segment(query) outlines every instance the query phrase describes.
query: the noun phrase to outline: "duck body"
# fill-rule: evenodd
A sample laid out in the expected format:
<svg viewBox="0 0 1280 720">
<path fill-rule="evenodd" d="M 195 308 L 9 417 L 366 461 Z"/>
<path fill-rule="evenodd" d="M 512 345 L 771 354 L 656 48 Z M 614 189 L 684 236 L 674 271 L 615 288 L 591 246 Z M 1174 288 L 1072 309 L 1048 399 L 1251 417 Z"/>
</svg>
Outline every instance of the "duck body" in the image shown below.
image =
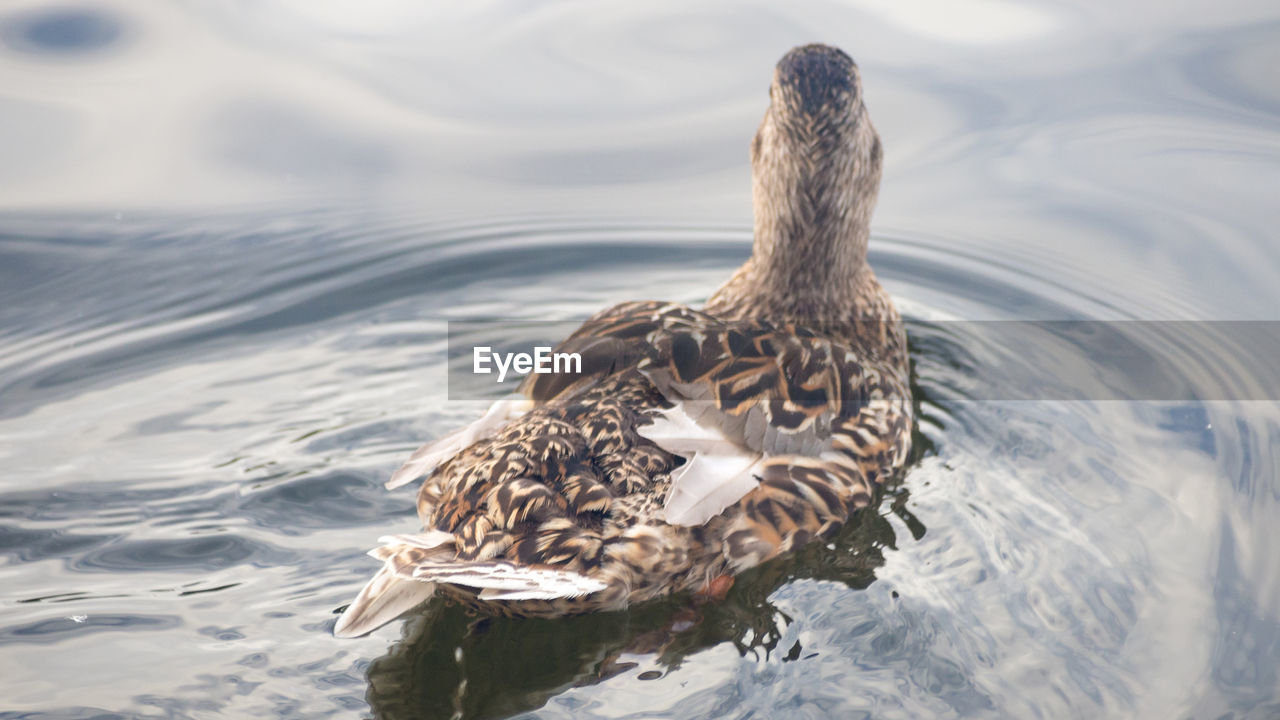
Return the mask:
<svg viewBox="0 0 1280 720">
<path fill-rule="evenodd" d="M 371 554 L 384 565 L 337 621 L 335 635 L 363 635 L 438 593 L 488 613 L 515 616 L 552 616 L 621 608 L 674 592 L 698 590 L 835 532 L 855 510 L 869 505 L 880 482 L 907 459 L 912 423 L 906 339 L 898 313 L 864 259 L 870 219 L 880 176 L 880 144 L 862 103 L 857 67 L 840 50 L 813 44 L 790 51 L 775 70 L 770 107 L 752 145 L 756 222 L 754 255 L 701 309 L 655 301 L 623 303 L 593 316 L 556 349 L 581 355 L 583 372 L 528 376 L 519 399 L 502 401 L 475 424 L 421 448 L 387 483 L 394 487 L 426 475 L 417 497 L 422 533 L 387 537 Z"/>
</svg>

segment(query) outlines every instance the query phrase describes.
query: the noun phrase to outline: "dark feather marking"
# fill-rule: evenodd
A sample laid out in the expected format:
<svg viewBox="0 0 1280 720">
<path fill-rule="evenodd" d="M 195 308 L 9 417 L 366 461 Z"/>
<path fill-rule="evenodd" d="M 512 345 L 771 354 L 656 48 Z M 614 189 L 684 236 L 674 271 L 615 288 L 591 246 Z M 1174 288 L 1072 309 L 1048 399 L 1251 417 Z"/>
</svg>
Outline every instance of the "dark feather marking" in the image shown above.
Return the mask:
<svg viewBox="0 0 1280 720">
<path fill-rule="evenodd" d="M 784 400 L 780 399 L 773 399 L 768 402 L 769 418 L 772 424 L 783 428 L 794 429 L 801 427 L 810 416 L 799 410 L 788 409 Z"/>
<path fill-rule="evenodd" d="M 676 334 L 671 341 L 671 362 L 677 379 L 682 382 L 690 382 L 698 377 L 698 362 L 701 358 L 700 349 L 695 339 L 686 334 Z"/>
</svg>

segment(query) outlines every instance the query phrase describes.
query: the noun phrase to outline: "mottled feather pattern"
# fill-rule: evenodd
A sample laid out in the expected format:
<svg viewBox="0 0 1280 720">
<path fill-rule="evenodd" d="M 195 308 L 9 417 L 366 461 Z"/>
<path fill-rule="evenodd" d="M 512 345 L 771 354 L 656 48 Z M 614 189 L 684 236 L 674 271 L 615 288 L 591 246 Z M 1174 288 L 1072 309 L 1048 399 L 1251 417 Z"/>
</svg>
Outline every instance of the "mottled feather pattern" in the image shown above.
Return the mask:
<svg viewBox="0 0 1280 720">
<path fill-rule="evenodd" d="M 852 511 L 869 503 L 881 474 L 902 462 L 909 432 L 885 432 L 910 427 L 910 404 L 885 399 L 903 397 L 904 374 L 865 371 L 847 337 L 831 337 L 794 323 L 728 322 L 681 305 L 652 302 L 623 303 L 591 319 L 558 349 L 576 346 L 584 336 L 618 339 L 636 359 L 632 368 L 603 372 L 585 382 L 571 383 L 552 375 L 531 375 L 524 389 L 541 404 L 489 439 L 481 440 L 439 468 L 422 486 L 418 509 L 429 527 L 458 536 L 457 559 L 477 561 L 501 557 L 523 565 L 562 568 L 606 580 L 626 592 L 488 608 L 501 613 L 536 615 L 621 605 L 706 583 L 706 578 L 756 565 L 839 527 Z M 665 524 L 660 511 L 673 471 L 683 460 L 642 437 L 640 429 L 671 403 L 652 376 L 665 376 L 682 385 L 708 388 L 706 403 L 727 417 L 743 416 L 759 408 L 770 427 L 789 434 L 822 429 L 824 457 L 777 455 L 766 460 L 759 486 L 734 507 L 696 529 Z M 473 604 L 485 602 L 464 588 L 448 592 Z"/>
<path fill-rule="evenodd" d="M 396 485 L 426 475 L 417 497 L 424 533 L 393 538 L 372 553 L 385 564 L 340 620 L 335 633 L 359 634 L 392 619 L 428 589 L 485 611 L 516 616 L 556 615 L 622 607 L 666 594 L 705 587 L 712 580 L 760 564 L 837 530 L 858 509 L 870 505 L 880 484 L 907 460 L 912 424 L 906 337 L 897 310 L 865 261 L 869 226 L 881 176 L 882 148 L 864 105 L 857 66 L 838 49 L 810 44 L 790 51 L 775 68 L 768 109 L 751 146 L 755 222 L 753 255 L 699 310 L 675 303 L 648 301 L 619 304 L 590 318 L 556 349 L 581 355 L 582 373 L 532 374 L 521 387 L 522 399 L 497 405 L 479 421 L 419 450 L 392 479 Z"/>
</svg>

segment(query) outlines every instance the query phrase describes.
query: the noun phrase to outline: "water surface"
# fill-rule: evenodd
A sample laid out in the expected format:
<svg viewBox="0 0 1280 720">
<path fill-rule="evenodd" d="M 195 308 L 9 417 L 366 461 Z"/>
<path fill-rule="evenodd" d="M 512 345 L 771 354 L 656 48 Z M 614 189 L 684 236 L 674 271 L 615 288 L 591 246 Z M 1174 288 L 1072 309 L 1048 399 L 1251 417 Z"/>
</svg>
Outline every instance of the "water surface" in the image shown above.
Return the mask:
<svg viewBox="0 0 1280 720">
<path fill-rule="evenodd" d="M 749 717 L 1269 717 L 1280 713 L 1280 586 L 1277 465 L 1280 413 L 1274 401 L 991 401 L 969 396 L 965 380 L 986 367 L 1032 362 L 1016 343 L 983 343 L 955 320 L 1276 320 L 1280 267 L 1276 247 L 1280 88 L 1274 74 L 1280 19 L 1266 3 L 1131 10 L 988 0 L 960 15 L 941 2 L 806 3 L 784 11 L 762 4 L 609 6 L 490 4 L 440 10 L 382 1 L 356 14 L 330 4 L 206 2 L 18 3 L 0 10 L 0 586 L 0 717 Z M 913 466 L 835 540 L 744 576 L 723 604 L 692 611 L 682 597 L 616 613 L 547 621 L 482 620 L 441 604 L 357 641 L 332 639 L 332 620 L 376 566 L 362 554 L 380 534 L 414 528 L 412 489 L 386 493 L 380 484 L 415 445 L 475 416 L 482 404 L 448 399 L 445 378 L 448 319 L 572 320 L 628 298 L 701 302 L 747 254 L 751 237 L 747 143 L 765 105 L 769 68 L 787 47 L 817 38 L 843 46 L 858 60 L 888 160 L 870 257 L 910 323 L 919 415 Z"/>
</svg>

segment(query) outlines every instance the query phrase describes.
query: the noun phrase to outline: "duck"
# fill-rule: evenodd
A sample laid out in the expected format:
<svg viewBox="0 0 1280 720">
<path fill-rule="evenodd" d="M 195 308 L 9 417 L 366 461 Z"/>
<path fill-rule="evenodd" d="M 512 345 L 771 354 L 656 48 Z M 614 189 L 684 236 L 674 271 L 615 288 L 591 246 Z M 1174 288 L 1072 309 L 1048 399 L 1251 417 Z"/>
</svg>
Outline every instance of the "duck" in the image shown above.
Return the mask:
<svg viewBox="0 0 1280 720">
<path fill-rule="evenodd" d="M 416 498 L 421 531 L 383 537 L 369 554 L 383 564 L 337 619 L 332 632 L 339 637 L 362 636 L 440 595 L 486 614 L 520 617 L 543 617 L 616 610 L 676 592 L 724 596 L 736 575 L 837 532 L 907 460 L 913 422 L 907 339 L 900 315 L 866 260 L 870 223 L 882 176 L 883 147 L 865 106 L 859 68 L 846 52 L 821 43 L 790 49 L 774 67 L 767 109 L 750 145 L 754 222 L 752 255 L 700 308 L 664 301 L 628 301 L 591 316 L 555 349 L 582 358 L 575 371 L 527 375 L 516 395 L 500 400 L 475 422 L 421 447 L 390 477 L 389 489 L 423 478 Z"/>
</svg>

